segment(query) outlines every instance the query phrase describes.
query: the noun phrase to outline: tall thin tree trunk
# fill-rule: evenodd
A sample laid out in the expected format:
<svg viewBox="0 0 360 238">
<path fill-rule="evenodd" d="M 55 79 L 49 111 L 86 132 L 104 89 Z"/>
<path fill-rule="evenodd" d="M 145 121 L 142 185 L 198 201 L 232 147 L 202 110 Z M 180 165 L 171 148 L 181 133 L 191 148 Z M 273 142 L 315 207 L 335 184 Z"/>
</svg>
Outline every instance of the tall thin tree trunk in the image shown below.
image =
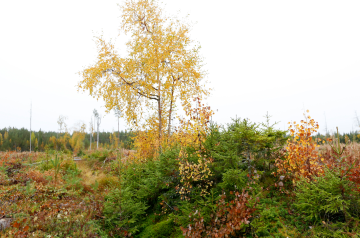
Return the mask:
<svg viewBox="0 0 360 238">
<path fill-rule="evenodd" d="M 161 108 L 161 84 L 160 80 L 159 73 L 157 73 L 158 85 L 158 108 L 159 124 L 159 144 L 160 154 L 161 152 L 161 142 L 162 134 L 161 136 L 162 132 L 162 117 L 161 113 L 162 115 Z"/>
<path fill-rule="evenodd" d="M 161 119 L 162 121 L 161 114 L 161 103 L 160 98 L 159 96 L 158 105 L 158 109 L 159 125 L 159 147 L 161 151 L 161 136 L 162 128 L 162 124 Z"/>
<path fill-rule="evenodd" d="M 99 123 L 97 126 L 97 148 L 98 150 L 99 138 Z"/>
<path fill-rule="evenodd" d="M 31 102 L 30 116 L 30 154 L 31 152 L 31 121 L 32 117 L 31 119 L 32 115 L 32 104 Z"/>
<path fill-rule="evenodd" d="M 120 143 L 120 139 L 119 126 L 119 116 L 118 119 L 118 135 L 119 141 Z"/>
<path fill-rule="evenodd" d="M 91 149 L 92 138 L 93 128 L 93 124 L 92 117 L 91 115 L 90 128 L 90 151 Z"/>
<path fill-rule="evenodd" d="M 96 130 L 95 123 L 96 123 L 95 119 L 96 121 L 96 117 L 94 116 L 93 130 Z M 94 138 L 94 144 L 95 142 L 96 135 Z"/>
<path fill-rule="evenodd" d="M 171 126 L 171 121 L 172 111 L 173 101 L 174 87 L 172 87 L 172 91 L 170 105 L 169 119 L 168 130 L 168 138 L 170 138 Z"/>
</svg>

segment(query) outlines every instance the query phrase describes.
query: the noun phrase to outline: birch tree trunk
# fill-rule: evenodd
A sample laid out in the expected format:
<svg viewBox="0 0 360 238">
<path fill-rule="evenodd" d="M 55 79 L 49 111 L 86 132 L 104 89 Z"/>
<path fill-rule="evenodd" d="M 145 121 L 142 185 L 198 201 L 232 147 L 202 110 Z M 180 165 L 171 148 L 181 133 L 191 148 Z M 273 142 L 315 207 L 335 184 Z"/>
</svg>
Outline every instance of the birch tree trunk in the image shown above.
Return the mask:
<svg viewBox="0 0 360 238">
<path fill-rule="evenodd" d="M 162 134 L 161 136 L 162 132 L 162 117 L 161 112 L 162 114 L 161 109 L 161 81 L 159 76 L 159 72 L 157 73 L 158 87 L 158 109 L 159 125 L 159 144 L 160 154 L 161 152 L 161 144 Z"/>
<path fill-rule="evenodd" d="M 97 148 L 98 150 L 99 138 L 99 118 L 96 120 L 98 120 L 97 125 Z"/>
<path fill-rule="evenodd" d="M 171 126 L 171 119 L 172 113 L 173 101 L 174 87 L 172 87 L 171 97 L 170 106 L 169 117 L 168 132 L 168 138 L 170 138 Z"/>
</svg>

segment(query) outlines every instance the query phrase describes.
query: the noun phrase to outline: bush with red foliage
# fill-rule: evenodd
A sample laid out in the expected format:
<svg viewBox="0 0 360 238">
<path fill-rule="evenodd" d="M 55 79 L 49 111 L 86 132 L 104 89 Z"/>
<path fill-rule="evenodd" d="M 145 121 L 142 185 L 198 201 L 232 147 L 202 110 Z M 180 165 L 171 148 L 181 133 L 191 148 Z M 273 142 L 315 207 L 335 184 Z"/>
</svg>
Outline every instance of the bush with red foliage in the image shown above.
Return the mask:
<svg viewBox="0 0 360 238">
<path fill-rule="evenodd" d="M 324 158 L 324 165 L 328 167 L 328 168 L 332 170 L 336 169 L 341 171 L 341 176 L 355 183 L 356 187 L 355 190 L 360 191 L 360 160 L 358 150 L 360 149 L 359 146 L 354 143 L 350 144 L 351 143 L 341 144 L 339 143 L 339 139 L 335 140 L 328 138 L 327 140 L 330 145 L 325 147 L 322 153 L 322 157 Z"/>
<path fill-rule="evenodd" d="M 197 215 L 197 218 L 193 218 L 193 226 L 189 225 L 186 229 L 181 227 L 184 236 L 189 238 L 204 237 L 228 237 L 228 235 L 235 235 L 237 231 L 243 230 L 244 226 L 250 223 L 251 214 L 257 209 L 248 207 L 249 200 L 252 198 L 244 190 L 241 194 L 238 192 L 230 192 L 230 197 L 233 197 L 233 199 L 227 202 L 226 200 L 227 196 L 224 194 L 217 203 L 217 209 L 216 213 L 211 215 L 212 219 L 209 224 L 205 224 L 204 219 L 198 211 L 192 216 Z"/>
</svg>

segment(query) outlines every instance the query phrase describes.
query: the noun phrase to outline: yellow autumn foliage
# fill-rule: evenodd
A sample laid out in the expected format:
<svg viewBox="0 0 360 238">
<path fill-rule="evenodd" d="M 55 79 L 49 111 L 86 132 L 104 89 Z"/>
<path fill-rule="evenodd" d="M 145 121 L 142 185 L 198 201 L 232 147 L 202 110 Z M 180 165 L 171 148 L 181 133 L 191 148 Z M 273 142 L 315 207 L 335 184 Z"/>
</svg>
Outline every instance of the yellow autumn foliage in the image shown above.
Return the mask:
<svg viewBox="0 0 360 238">
<path fill-rule="evenodd" d="M 185 150 L 181 150 L 179 154 L 179 174 L 181 178 L 180 181 L 181 185 L 176 187 L 177 191 L 180 195 L 182 199 L 189 199 L 188 196 L 194 188 L 192 186 L 197 186 L 201 190 L 200 195 L 204 196 L 209 194 L 209 187 L 212 186 L 213 182 L 212 180 L 208 179 L 212 174 L 211 170 L 210 170 L 209 166 L 213 161 L 210 157 L 209 159 L 201 157 L 198 153 L 198 159 L 197 163 L 195 162 L 190 162 L 186 159 L 187 157 Z"/>
<path fill-rule="evenodd" d="M 84 148 L 85 132 L 86 126 L 83 122 L 83 124 L 81 124 L 80 128 L 79 128 L 73 132 L 71 139 L 70 138 L 69 142 L 75 153 L 83 149 Z"/>
<path fill-rule="evenodd" d="M 101 37 L 97 37 L 98 56 L 95 64 L 86 68 L 81 72 L 82 79 L 78 85 L 78 89 L 87 91 L 97 99 L 102 98 L 105 102 L 105 106 L 108 112 L 115 108 L 120 109 L 127 123 L 137 134 L 135 141 L 135 146 L 139 157 L 151 146 L 150 155 L 141 158 L 150 157 L 163 146 L 171 141 L 172 133 L 172 120 L 179 105 L 189 115 L 193 97 L 205 98 L 209 93 L 202 83 L 205 73 L 202 69 L 202 60 L 199 54 L 199 48 L 189 37 L 190 26 L 177 20 L 165 16 L 157 1 L 143 0 L 132 1 L 127 0 L 121 8 L 122 18 L 120 29 L 132 39 L 127 43 L 128 53 L 127 57 L 121 57 L 117 51 L 114 44 L 106 41 Z"/>
</svg>

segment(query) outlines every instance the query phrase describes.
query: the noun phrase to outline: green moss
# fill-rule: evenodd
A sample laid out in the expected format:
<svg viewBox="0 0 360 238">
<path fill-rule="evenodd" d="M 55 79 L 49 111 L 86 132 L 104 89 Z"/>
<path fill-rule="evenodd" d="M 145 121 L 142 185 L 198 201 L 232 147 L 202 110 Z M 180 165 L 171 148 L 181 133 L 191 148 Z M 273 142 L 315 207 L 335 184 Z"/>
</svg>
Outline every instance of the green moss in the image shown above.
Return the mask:
<svg viewBox="0 0 360 238">
<path fill-rule="evenodd" d="M 168 220 L 164 220 L 153 225 L 148 226 L 136 237 L 149 238 L 166 238 L 171 237 L 171 235 L 174 231 L 174 224 L 172 219 L 166 219 Z"/>
</svg>

